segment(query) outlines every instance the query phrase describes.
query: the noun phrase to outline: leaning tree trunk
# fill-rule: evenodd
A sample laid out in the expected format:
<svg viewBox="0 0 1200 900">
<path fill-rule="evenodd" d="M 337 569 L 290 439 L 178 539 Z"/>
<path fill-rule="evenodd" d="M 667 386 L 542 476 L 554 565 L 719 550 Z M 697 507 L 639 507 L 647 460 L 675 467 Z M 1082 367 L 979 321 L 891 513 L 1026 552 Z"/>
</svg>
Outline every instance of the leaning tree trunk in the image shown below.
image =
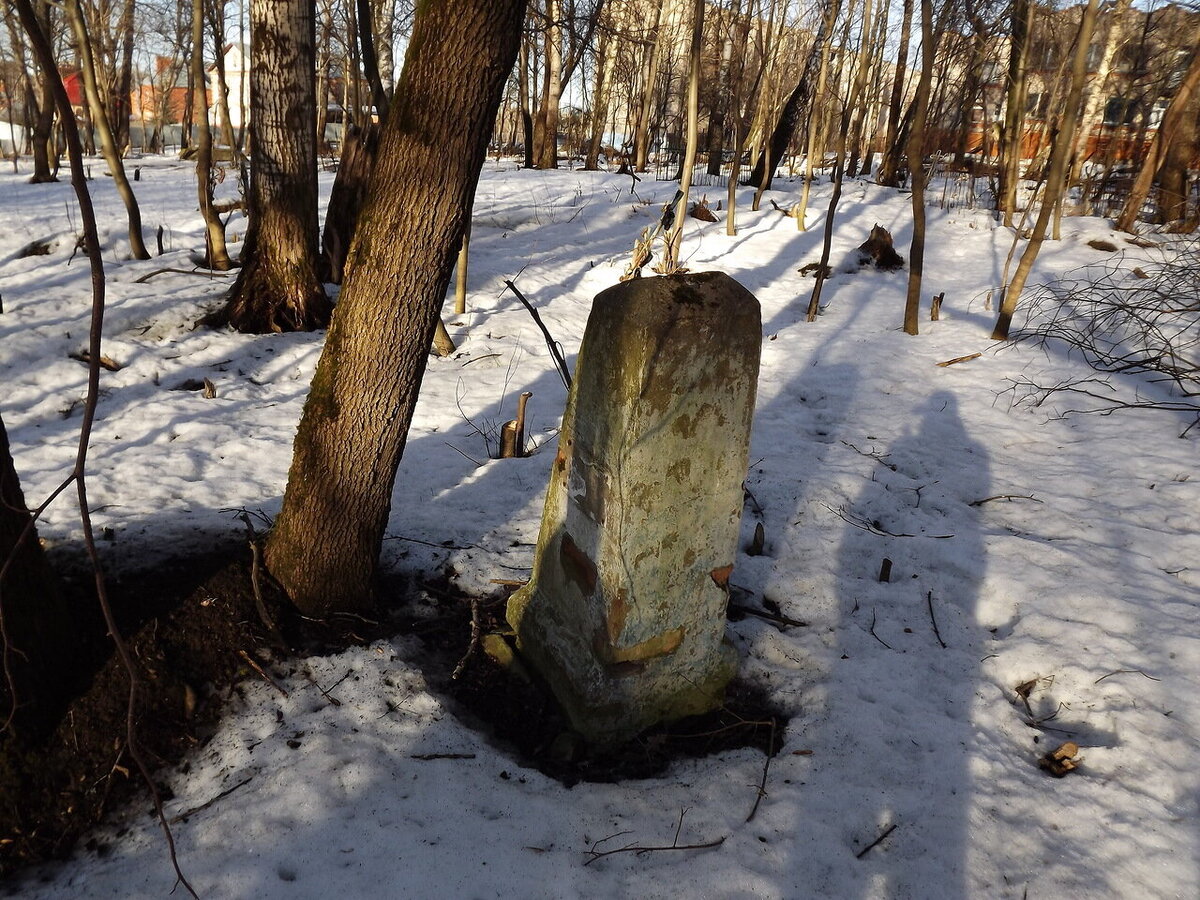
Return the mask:
<svg viewBox="0 0 1200 900">
<path fill-rule="evenodd" d="M 526 0 L 428 0 L 420 5 L 391 112 L 382 129 L 374 183 L 351 248 L 346 280 L 296 437 L 288 487 L 266 547 L 267 565 L 302 612 L 317 617 L 370 606 L 383 534 L 391 507 L 392 490 L 441 305 L 446 293 L 505 82 L 516 57 Z"/>
<path fill-rule="evenodd" d="M 207 320 L 208 324 L 228 324 L 244 334 L 310 330 L 327 326 L 332 307 L 317 276 L 317 247 L 318 243 L 315 111 L 315 20 L 313 4 L 297 0 L 252 0 L 250 98 L 251 179 L 248 194 L 250 223 L 243 252 L 242 267 L 225 308 Z"/>
<path fill-rule="evenodd" d="M 322 280 L 341 285 L 343 281 L 346 261 L 361 210 L 366 197 L 378 149 L 379 124 L 368 122 L 361 126 L 347 126 L 338 169 L 328 204 L 322 237 L 322 246 L 319 267 Z M 390 107 L 390 92 L 384 87 L 378 66 L 371 14 L 367 0 L 358 0 L 358 26 L 364 71 L 380 121 L 385 121 Z"/>
<path fill-rule="evenodd" d="M 80 56 L 82 80 L 96 131 L 99 135 L 105 161 L 109 168 L 115 185 L 126 209 L 128 221 L 128 235 L 131 256 L 136 259 L 149 259 L 150 255 L 143 241 L 140 208 L 124 170 L 119 149 L 104 110 L 104 106 L 98 88 L 94 58 L 84 16 L 78 0 L 67 0 L 66 11 L 74 32 Z"/>
<path fill-rule="evenodd" d="M 371 175 L 376 162 L 380 125 L 369 123 L 362 128 L 353 126 L 345 132 L 338 171 L 332 188 L 323 229 L 320 265 L 322 279 L 334 284 L 343 284 L 346 263 L 359 217 L 368 193 Z"/>
<path fill-rule="evenodd" d="M 1184 123 L 1184 116 L 1192 95 L 1200 86 L 1200 50 L 1198 50 L 1168 106 L 1148 152 L 1139 169 L 1124 206 L 1116 222 L 1116 229 L 1132 234 L 1136 227 L 1137 218 L 1153 183 L 1166 158 L 1168 149 L 1174 141 L 1175 134 Z"/>
<path fill-rule="evenodd" d="M 1023 253 L 1011 283 L 1006 286 L 995 326 L 992 335 L 992 340 L 1008 340 L 1011 323 L 1021 293 L 1044 240 L 1054 207 L 1060 202 L 1064 192 L 1068 166 L 1081 109 L 1084 84 L 1087 79 L 1087 55 L 1097 16 L 1099 0 L 1089 0 L 1082 15 L 1072 60 L 1070 89 L 1066 100 L 1060 128 L 1053 140 L 1043 201 L 1031 237 Z"/>
</svg>

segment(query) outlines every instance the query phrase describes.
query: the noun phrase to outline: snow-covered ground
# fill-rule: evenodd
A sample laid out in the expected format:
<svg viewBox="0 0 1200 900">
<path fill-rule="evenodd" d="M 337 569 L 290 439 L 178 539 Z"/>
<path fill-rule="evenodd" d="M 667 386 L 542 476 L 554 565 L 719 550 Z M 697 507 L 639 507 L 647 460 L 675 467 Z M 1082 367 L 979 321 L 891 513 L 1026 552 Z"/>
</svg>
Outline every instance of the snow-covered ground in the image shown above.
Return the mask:
<svg viewBox="0 0 1200 900">
<path fill-rule="evenodd" d="M 941 318 L 913 338 L 899 331 L 907 273 L 844 272 L 873 223 L 891 229 L 904 256 L 912 229 L 908 196 L 854 181 L 841 199 L 822 317 L 804 322 L 811 282 L 796 269 L 817 259 L 829 185 L 816 186 L 805 233 L 769 207 L 753 213 L 743 190 L 739 235 L 689 219 L 683 249 L 693 270 L 721 269 L 741 281 L 763 304 L 763 360 L 742 537 L 764 524 L 766 554 L 738 557 L 733 584 L 808 625 L 783 631 L 752 617 L 729 626 L 744 673 L 794 717 L 750 823 L 764 758 L 752 749 L 676 764 L 659 779 L 568 788 L 520 764 L 460 721 L 425 687 L 407 637 L 306 661 L 312 677 L 342 702 L 334 707 L 303 677 L 287 682 L 288 697 L 253 680 L 212 739 L 172 776 L 168 817 L 216 801 L 173 826 L 182 869 L 205 898 L 371 897 L 1074 898 L 1195 897 L 1200 885 L 1200 566 L 1198 429 L 1179 439 L 1189 420 L 1165 411 L 1057 418 L 1054 406 L 1012 406 L 1012 379 L 1052 383 L 1092 373 L 1054 348 L 994 345 L 985 292 L 999 281 L 1012 236 L 982 211 L 931 207 L 924 296 L 946 292 Z M 406 571 L 452 570 L 463 589 L 484 594 L 527 574 L 565 393 L 539 332 L 502 280 L 515 277 L 573 363 L 593 295 L 618 281 L 637 233 L 656 218 L 676 187 L 601 173 L 516 171 L 512 162 L 487 163 L 475 202 L 469 313 L 446 317 L 460 352 L 431 362 L 396 487 L 385 564 Z M 104 353 L 124 367 L 106 373 L 90 460 L 90 491 L 109 566 L 144 565 L 216 534 L 241 530 L 230 508 L 278 511 L 296 422 L 321 346 L 321 335 L 247 336 L 191 328 L 229 278 L 152 271 L 185 268 L 202 239 L 190 166 L 149 157 L 136 184 L 150 241 L 161 223 L 168 254 L 143 263 L 125 261 L 124 215 L 100 163 L 93 163 L 109 284 Z M 79 218 L 68 184 L 30 186 L 7 170 L 0 175 L 0 407 L 30 503 L 49 492 L 73 459 L 86 368 L 67 354 L 84 349 L 90 299 L 86 260 L 72 253 Z M 104 856 L 85 851 L 12 887 L 24 897 L 167 897 L 175 883 L 162 837 L 141 803 L 102 837 Z M 1117 242 L 1130 269 L 1143 255 L 1098 219 L 1073 217 L 1044 249 L 1030 284 L 1118 255 L 1088 246 L 1097 237 Z M 537 451 L 524 460 L 491 460 L 481 434 L 498 428 L 528 389 Z M 1081 768 L 1058 781 L 1038 769 L 1038 757 L 1069 739 L 1080 744 Z M 65 499 L 49 510 L 40 532 L 50 545 L 78 539 L 75 516 Z M 713 847 L 589 858 L 588 850 L 717 842 Z M 49 237 L 51 253 L 17 260 L 20 247 Z M 800 187 L 782 180 L 770 195 L 787 207 Z M 883 558 L 893 561 L 890 582 L 877 580 Z M 1113 381 L 1130 398 L 1145 383 Z M 976 353 L 980 357 L 943 368 L 935 363 Z M 217 396 L 189 389 L 209 378 Z"/>
</svg>

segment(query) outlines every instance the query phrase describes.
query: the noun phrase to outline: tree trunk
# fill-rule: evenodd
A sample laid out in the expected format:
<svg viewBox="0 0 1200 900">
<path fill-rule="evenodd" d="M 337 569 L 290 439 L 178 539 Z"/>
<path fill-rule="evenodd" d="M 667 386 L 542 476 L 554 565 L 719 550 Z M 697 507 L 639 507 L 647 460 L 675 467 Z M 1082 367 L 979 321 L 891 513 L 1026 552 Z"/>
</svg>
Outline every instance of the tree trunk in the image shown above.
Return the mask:
<svg viewBox="0 0 1200 900">
<path fill-rule="evenodd" d="M 10 723 L 19 738 L 33 741 L 52 730 L 70 686 L 72 667 L 61 662 L 79 651 L 80 611 L 69 609 L 57 581 L 46 562 L 15 471 L 4 424 L 0 418 L 0 620 L 3 624 L 3 673 L 0 677 L 0 726 Z"/>
<path fill-rule="evenodd" d="M 373 192 L 369 195 L 350 253 L 346 280 L 296 437 L 288 488 L 265 550 L 268 567 L 303 613 L 317 617 L 370 606 L 381 543 L 391 507 L 392 489 L 442 302 L 446 293 L 504 85 L 517 53 L 525 0 L 428 0 L 419 6 L 404 68 L 381 137 Z"/>
<path fill-rule="evenodd" d="M 563 85 L 562 74 L 562 29 L 559 19 L 561 12 L 561 0 L 545 0 L 548 22 L 545 37 L 545 55 L 546 75 L 543 84 L 542 104 L 539 113 L 541 140 L 537 162 L 538 169 L 557 169 L 558 149 L 557 139 L 559 123 L 559 110 Z"/>
<path fill-rule="evenodd" d="M 523 140 L 523 167 L 527 169 L 533 168 L 535 164 L 535 155 L 536 133 L 531 108 L 531 92 L 529 68 L 529 50 L 528 39 L 523 39 L 520 48 L 518 66 L 518 91 Z"/>
<path fill-rule="evenodd" d="M 809 95 L 809 73 L 811 66 L 807 65 L 801 78 L 789 96 L 784 105 L 768 143 L 760 154 L 749 180 L 758 186 L 757 197 L 771 187 L 775 170 L 787 149 Z"/>
<path fill-rule="evenodd" d="M 1200 51 L 1196 51 L 1175 95 L 1171 100 L 1164 114 L 1159 127 L 1152 140 L 1150 148 L 1138 171 L 1128 197 L 1116 223 L 1117 229 L 1129 233 L 1134 232 L 1138 215 L 1148 193 L 1166 158 L 1168 150 L 1174 142 L 1183 120 L 1192 95 L 1200 85 Z"/>
<path fill-rule="evenodd" d="M 121 44 L 119 67 L 111 99 L 112 123 L 115 141 L 119 151 L 124 154 L 130 146 L 130 123 L 131 111 L 130 104 L 132 88 L 132 63 L 134 36 L 134 0 L 124 0 L 121 17 L 118 27 Z"/>
<path fill-rule="evenodd" d="M 672 274 L 679 266 L 683 227 L 688 218 L 689 196 L 699 139 L 698 119 L 699 89 L 704 11 L 704 0 L 694 0 L 692 36 L 689 51 L 689 76 L 686 100 L 686 142 L 683 162 L 681 166 L 680 197 L 672 230 L 665 238 L 666 254 L 664 274 Z"/>
<path fill-rule="evenodd" d="M 912 186 L 913 236 L 910 246 L 909 271 L 903 327 L 905 333 L 915 336 L 918 332 L 919 307 L 921 294 L 926 224 L 924 192 L 926 177 L 922 161 L 924 148 L 925 128 L 934 63 L 934 44 L 932 0 L 921 0 L 922 65 L 916 92 L 914 116 L 908 150 Z"/>
<path fill-rule="evenodd" d="M 651 134 L 651 124 L 661 49 L 662 39 L 660 32 L 663 0 L 655 0 L 653 7 L 653 18 L 649 31 L 650 37 L 643 61 L 641 85 L 641 102 L 638 107 L 634 139 L 634 167 L 636 172 L 645 172 L 647 167 Z"/>
<path fill-rule="evenodd" d="M 1001 142 L 1001 158 L 999 167 L 998 208 L 1003 211 L 1005 227 L 1012 227 L 1016 208 L 1017 187 L 1020 179 L 1020 163 L 1023 155 L 1025 107 L 1027 90 L 1026 73 L 1029 33 L 1035 6 L 1028 0 L 1013 0 L 1011 19 L 1011 41 L 1008 71 L 1008 86 Z"/>
<path fill-rule="evenodd" d="M 1177 229 L 1182 226 L 1187 216 L 1189 163 L 1195 156 L 1196 150 L 1195 129 L 1180 129 L 1173 134 L 1159 177 L 1158 224 L 1172 225 Z"/>
<path fill-rule="evenodd" d="M 225 308 L 205 321 L 211 325 L 228 324 L 244 334 L 310 330 L 327 326 L 332 307 L 316 274 L 318 240 L 315 111 L 315 19 L 313 5 L 302 0 L 251 0 L 251 38 L 250 107 L 251 175 L 248 197 L 250 222 L 243 252 L 242 267 Z"/>
<path fill-rule="evenodd" d="M 198 117 L 199 129 L 196 167 L 199 207 L 205 223 L 206 245 L 205 263 L 214 270 L 226 271 L 232 268 L 232 262 L 227 251 L 224 223 L 213 206 L 213 169 L 212 136 L 206 108 L 202 102 Z M 204 84 L 204 0 L 192 0 L 192 35 L 193 43 L 191 63 L 193 81 Z"/>
<path fill-rule="evenodd" d="M 597 51 L 598 61 L 593 98 L 592 132 L 584 165 L 585 170 L 597 170 L 599 166 L 599 158 L 602 148 L 603 138 L 610 107 L 611 87 L 611 80 L 618 54 L 618 48 L 608 28 L 601 32 Z M 612 22 L 614 28 L 622 25 L 621 13 L 617 12 L 617 17 Z"/>
<path fill-rule="evenodd" d="M 798 230 L 806 230 L 805 220 L 813 175 L 813 156 L 820 151 L 823 162 L 824 152 L 824 141 L 818 141 L 819 128 L 817 103 L 810 103 L 807 124 L 805 174 L 801 200 L 795 212 Z M 831 36 L 841 5 L 841 0 L 830 0 L 830 4 L 814 45 L 810 53 L 810 57 L 819 54 L 818 74 L 814 97 L 820 97 L 824 95 L 828 77 L 831 47 Z M 819 271 L 817 277 L 819 281 L 823 277 Z M 840 194 L 840 185 L 835 193 Z M 819 298 L 819 287 L 817 293 Z"/>
<path fill-rule="evenodd" d="M 992 339 L 1007 341 L 1013 315 L 1025 282 L 1040 251 L 1056 203 L 1060 202 L 1064 191 L 1066 176 L 1080 114 L 1084 84 L 1087 79 L 1087 58 L 1091 37 L 1094 30 L 1099 0 L 1089 0 L 1081 19 L 1072 60 L 1071 80 L 1060 127 L 1053 141 L 1045 192 L 1031 238 L 1023 253 L 1012 281 L 1005 289 Z"/>
<path fill-rule="evenodd" d="M 131 256 L 136 259 L 149 259 L 150 255 L 144 244 L 139 206 L 123 167 L 120 151 L 104 110 L 98 87 L 93 52 L 84 17 L 78 0 L 67 0 L 66 11 L 74 32 L 80 56 L 82 80 L 95 127 L 100 139 L 105 161 L 110 169 L 115 185 L 126 209 L 128 221 L 128 234 Z"/>
<path fill-rule="evenodd" d="M 322 238 L 321 278 L 333 284 L 343 284 L 346 262 L 360 214 L 367 196 L 371 176 L 377 157 L 380 125 L 369 124 L 361 129 L 353 127 L 345 131 L 340 162 L 328 205 Z"/>
<path fill-rule="evenodd" d="M 34 184 L 56 182 L 57 152 L 54 142 L 54 121 L 55 105 L 51 79 L 59 77 L 57 72 L 43 72 L 34 55 L 33 67 L 39 72 L 39 85 L 35 86 L 30 69 L 25 66 L 26 92 L 26 113 L 31 125 L 30 134 L 31 153 L 33 158 L 33 173 L 29 182 Z M 36 9 L 43 29 L 47 33 L 53 33 L 50 3 L 40 3 Z M 9 19 L 8 23 L 14 48 L 21 57 L 25 59 L 25 51 L 20 32 L 15 21 Z"/>
<path fill-rule="evenodd" d="M 244 148 L 242 138 L 245 132 L 246 114 L 244 103 L 246 94 L 244 80 L 241 95 L 242 104 L 239 134 L 235 135 L 233 127 L 228 97 L 229 91 L 225 65 L 225 29 L 223 17 L 210 8 L 210 25 L 214 38 L 214 44 L 217 49 L 214 59 L 214 70 L 216 74 L 216 87 L 212 101 L 217 104 L 219 123 L 223 143 L 230 148 L 235 163 L 241 165 L 244 160 Z M 206 91 L 205 83 L 201 80 L 196 89 L 202 92 Z M 243 61 L 243 80 L 245 66 Z M 255 63 L 250 61 L 251 67 Z"/>
</svg>

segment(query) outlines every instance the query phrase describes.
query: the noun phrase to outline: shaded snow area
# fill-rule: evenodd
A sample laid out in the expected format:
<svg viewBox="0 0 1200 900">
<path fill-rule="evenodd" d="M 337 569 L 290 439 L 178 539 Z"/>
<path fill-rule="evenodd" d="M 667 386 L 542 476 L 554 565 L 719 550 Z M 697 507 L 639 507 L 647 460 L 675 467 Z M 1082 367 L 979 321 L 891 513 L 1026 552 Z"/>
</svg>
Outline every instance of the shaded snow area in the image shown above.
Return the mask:
<svg viewBox="0 0 1200 900">
<path fill-rule="evenodd" d="M 307 679 L 246 683 L 215 735 L 167 778 L 170 817 L 215 801 L 173 826 L 182 868 L 203 897 L 1195 898 L 1200 880 L 1200 531 L 1199 433 L 1181 413 L 1145 410 L 1063 417 L 1054 397 L 1039 407 L 1016 403 L 1018 381 L 1052 385 L 1095 374 L 1055 346 L 995 345 L 986 290 L 1000 280 L 1013 235 L 980 210 L 931 208 L 923 295 L 946 292 L 941 318 L 911 338 L 900 331 L 907 272 L 847 271 L 874 223 L 890 229 L 903 256 L 912 234 L 909 196 L 852 181 L 841 198 L 822 316 L 804 322 L 812 280 L 796 270 L 817 260 L 830 185 L 815 185 L 807 230 L 741 191 L 740 234 L 688 219 L 683 245 L 688 267 L 729 272 L 762 302 L 763 360 L 742 531 L 743 549 L 762 522 L 764 554 L 739 553 L 732 581 L 744 605 L 770 604 L 806 625 L 782 630 L 753 616 L 729 625 L 742 673 L 793 718 L 750 822 L 765 758 L 753 749 L 675 764 L 658 779 L 566 787 L 528 768 L 459 719 L 426 686 L 404 637 L 304 663 L 341 705 L 331 705 Z M 537 327 L 502 281 L 515 278 L 573 364 L 593 296 L 619 279 L 634 241 L 676 186 L 601 173 L 524 171 L 490 161 L 476 193 L 468 314 L 446 319 L 460 352 L 431 362 L 395 491 L 384 563 L 398 573 L 446 574 L 467 593 L 495 595 L 495 581 L 527 578 L 565 393 Z M 322 342 L 322 335 L 245 336 L 191 328 L 231 279 L 151 271 L 186 268 L 203 239 L 190 166 L 151 158 L 137 184 L 149 238 L 163 224 L 166 256 L 127 262 L 122 213 L 109 178 L 95 178 L 110 293 L 104 352 L 124 368 L 103 374 L 89 490 L 110 568 L 141 566 L 243 528 L 230 510 L 279 511 L 294 430 Z M 66 472 L 74 454 L 86 368 L 67 354 L 84 349 L 90 300 L 86 260 L 72 253 L 79 218 L 68 184 L 33 186 L 6 172 L 0 192 L 0 404 L 28 499 L 38 503 Z M 167 897 L 175 882 L 161 834 L 141 801 L 97 837 L 109 849 L 40 869 L 13 889 L 26 898 Z M 1066 218 L 1061 241 L 1046 243 L 1030 285 L 1100 262 L 1131 272 L 1147 255 L 1096 218 Z M 522 391 L 532 391 L 529 458 L 490 461 L 489 450 Z M 77 522 L 66 498 L 50 509 L 40 529 L 50 546 L 79 540 Z M 1037 759 L 1069 739 L 1079 744 L 1079 768 L 1058 780 L 1039 768 Z M 590 856 L 588 850 L 716 843 L 708 848 Z M 1118 397 L 1153 397 L 1153 383 L 1112 377 Z M 781 180 L 769 195 L 786 208 L 798 199 L 801 184 Z M 15 258 L 34 239 L 50 239 L 49 255 Z M 1098 238 L 1119 244 L 1116 254 L 1088 246 Z"/>
</svg>

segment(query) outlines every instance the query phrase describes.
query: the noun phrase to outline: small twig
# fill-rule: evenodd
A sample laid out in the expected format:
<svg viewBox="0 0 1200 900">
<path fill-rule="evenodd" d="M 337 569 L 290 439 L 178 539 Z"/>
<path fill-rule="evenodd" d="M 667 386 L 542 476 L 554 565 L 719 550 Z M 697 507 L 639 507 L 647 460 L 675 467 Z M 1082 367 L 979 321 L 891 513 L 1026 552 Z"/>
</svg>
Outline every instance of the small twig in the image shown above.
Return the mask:
<svg viewBox="0 0 1200 900">
<path fill-rule="evenodd" d="M 873 607 L 872 614 L 872 619 L 869 631 L 872 637 L 873 637 L 887 649 L 893 649 L 884 640 L 877 635 L 874 629 L 876 622 L 876 612 Z"/>
<path fill-rule="evenodd" d="M 124 366 L 105 355 L 98 356 L 98 365 L 103 368 L 109 371 L 114 372 L 120 371 Z M 80 352 L 69 352 L 67 357 L 85 364 L 90 364 L 91 358 L 89 351 L 85 350 Z"/>
<path fill-rule="evenodd" d="M 927 592 L 927 606 L 934 633 L 941 647 L 946 650 L 947 645 L 942 638 L 934 614 L 932 599 L 932 590 Z"/>
<path fill-rule="evenodd" d="M 444 442 L 445 444 L 468 460 L 475 464 L 478 467 L 484 464 L 467 454 L 449 442 Z"/>
<path fill-rule="evenodd" d="M 1122 674 L 1139 674 L 1148 679 L 1157 682 L 1162 680 L 1139 669 L 1118 669 L 1098 678 L 1093 684 L 1097 684 L 1106 679 L 1115 675 Z"/>
<path fill-rule="evenodd" d="M 218 270 L 202 270 L 198 269 L 186 270 L 175 268 L 162 268 L 135 279 L 134 283 L 140 284 L 145 283 L 156 276 L 169 273 L 187 275 L 198 275 L 204 277 L 210 277 L 214 275 L 224 276 L 231 273 Z"/>
<path fill-rule="evenodd" d="M 946 367 L 960 363 L 973 360 L 983 355 L 978 352 L 971 354 L 936 363 L 937 367 Z"/>
<path fill-rule="evenodd" d="M 825 503 L 826 508 L 844 521 L 853 526 L 880 536 L 911 538 L 920 537 L 935 539 L 948 539 L 953 538 L 955 534 L 932 534 L 934 535 L 890 532 L 874 522 L 867 521 L 865 518 L 851 514 L 843 507 L 834 508 Z"/>
<path fill-rule="evenodd" d="M 807 627 L 807 622 L 795 619 L 765 610 L 761 610 L 730 600 L 727 609 L 746 615 L 772 622 L 780 626 Z"/>
<path fill-rule="evenodd" d="M 856 854 L 856 859 L 861 859 L 871 850 L 878 845 L 884 840 L 898 827 L 898 823 L 889 826 L 870 844 Z"/>
<path fill-rule="evenodd" d="M 306 680 L 318 690 L 333 706 L 338 707 L 342 706 L 341 701 L 331 695 L 330 692 L 344 681 L 353 673 L 353 669 L 348 669 L 347 673 L 344 675 L 327 690 L 321 687 L 310 671 L 305 670 L 303 674 Z"/>
<path fill-rule="evenodd" d="M 281 648 L 286 647 L 284 640 L 267 608 L 262 594 L 259 574 L 262 563 L 262 549 L 256 532 L 250 520 L 249 514 L 244 511 L 239 517 L 245 523 L 252 555 L 251 576 L 251 585 L 255 600 L 255 606 L 261 621 L 266 628 L 272 640 Z"/>
<path fill-rule="evenodd" d="M 428 753 L 426 754 L 410 754 L 410 758 L 423 761 L 438 760 L 446 759 L 451 760 L 458 760 L 475 759 L 477 754 L 471 753 Z"/>
<path fill-rule="evenodd" d="M 479 604 L 477 598 L 471 598 L 471 638 L 467 649 L 457 665 L 451 676 L 454 681 L 458 680 L 465 668 L 469 660 L 478 646 L 481 638 L 481 630 L 479 618 Z"/>
<path fill-rule="evenodd" d="M 241 781 L 202 804 L 178 814 L 169 820 L 169 824 L 174 825 L 186 820 L 191 816 L 203 811 L 234 792 L 251 781 L 254 776 L 249 776 Z"/>
<path fill-rule="evenodd" d="M 450 542 L 445 542 L 439 543 L 398 535 L 388 535 L 383 540 L 396 540 L 419 544 L 440 549 L 457 550 L 480 549 L 486 549 L 473 544 L 469 545 L 457 545 Z"/>
<path fill-rule="evenodd" d="M 1001 500 L 1011 501 L 1016 500 L 1028 500 L 1039 503 L 1045 502 L 1032 495 L 995 495 L 969 502 L 968 506 L 977 507 L 992 501 Z"/>
<path fill-rule="evenodd" d="M 503 355 L 500 353 L 490 353 L 469 359 L 462 364 L 462 368 L 473 363 L 491 358 L 496 358 Z"/>
<path fill-rule="evenodd" d="M 259 663 L 244 650 L 239 650 L 238 653 L 260 676 L 277 690 L 285 697 L 289 696 L 288 691 L 279 684 L 263 669 Z"/>
<path fill-rule="evenodd" d="M 872 459 L 894 472 L 897 471 L 897 465 L 887 462 L 885 458 L 888 454 L 882 453 L 864 451 L 848 441 L 842 440 L 841 443 L 862 456 Z"/>
<path fill-rule="evenodd" d="M 770 723 L 770 733 L 768 743 L 768 748 L 765 757 L 761 779 L 757 789 L 756 799 L 750 812 L 745 821 L 747 823 L 753 820 L 761 803 L 762 798 L 766 796 L 765 785 L 767 780 L 770 762 L 772 757 L 772 750 L 774 746 L 775 730 L 775 723 L 772 719 Z M 680 826 L 682 822 L 682 817 L 681 815 Z"/>
<path fill-rule="evenodd" d="M 555 340 L 542 321 L 537 311 L 527 298 L 521 293 L 512 280 L 505 280 L 506 288 L 511 289 L 530 314 L 543 335 L 548 349 L 565 386 L 569 392 L 571 385 L 571 377 L 562 353 L 561 345 Z"/>
<path fill-rule="evenodd" d="M 616 833 L 593 843 L 592 848 L 587 851 L 589 858 L 584 863 L 585 867 L 593 862 L 604 857 L 620 853 L 630 852 L 640 856 L 647 853 L 676 850 L 708 849 L 719 846 L 727 839 L 723 836 L 708 842 L 680 845 L 678 841 L 683 818 L 687 811 L 686 807 L 681 812 L 674 839 L 672 845 L 656 846 L 643 846 L 636 844 L 605 851 L 600 851 L 596 849 L 600 844 L 613 838 L 630 833 L 627 831 Z"/>
</svg>

